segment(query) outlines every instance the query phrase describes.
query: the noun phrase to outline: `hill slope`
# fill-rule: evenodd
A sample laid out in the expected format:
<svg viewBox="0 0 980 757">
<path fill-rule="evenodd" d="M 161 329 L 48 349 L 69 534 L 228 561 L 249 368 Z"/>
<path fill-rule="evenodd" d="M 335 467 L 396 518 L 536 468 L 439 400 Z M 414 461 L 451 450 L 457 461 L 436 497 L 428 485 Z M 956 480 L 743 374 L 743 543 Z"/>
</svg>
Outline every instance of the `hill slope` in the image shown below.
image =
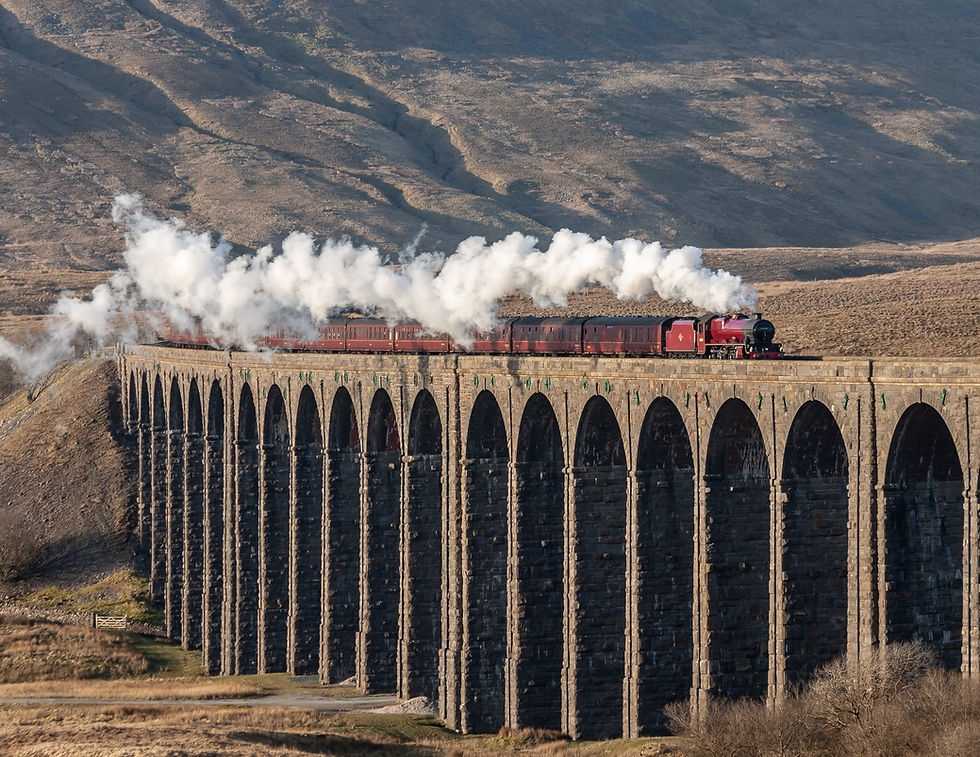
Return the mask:
<svg viewBox="0 0 980 757">
<path fill-rule="evenodd" d="M 0 179 L 8 190 L 0 200 L 0 270 L 30 265 L 46 273 L 113 266 L 121 244 L 107 217 L 111 195 L 124 190 L 144 192 L 157 208 L 225 232 L 236 245 L 256 246 L 294 229 L 355 236 L 395 250 L 427 223 L 430 244 L 447 248 L 471 232 L 497 237 L 515 228 L 542 234 L 561 225 L 608 236 L 635 233 L 708 246 L 837 245 L 876 240 L 954 239 L 980 235 L 977 159 L 980 154 L 980 54 L 976 45 L 978 6 L 966 0 L 897 0 L 759 3 L 754 0 L 623 1 L 610 10 L 584 0 L 488 0 L 478 3 L 419 0 L 315 3 L 307 0 L 0 0 Z"/>
<path fill-rule="evenodd" d="M 11 551 L 25 546 L 45 550 L 44 567 L 55 574 L 85 579 L 128 564 L 129 553 L 125 543 L 125 517 L 132 488 L 129 461 L 121 434 L 118 380 L 112 361 L 88 358 L 58 370 L 42 385 L 16 392 L 0 406 L 0 548 Z"/>
</svg>

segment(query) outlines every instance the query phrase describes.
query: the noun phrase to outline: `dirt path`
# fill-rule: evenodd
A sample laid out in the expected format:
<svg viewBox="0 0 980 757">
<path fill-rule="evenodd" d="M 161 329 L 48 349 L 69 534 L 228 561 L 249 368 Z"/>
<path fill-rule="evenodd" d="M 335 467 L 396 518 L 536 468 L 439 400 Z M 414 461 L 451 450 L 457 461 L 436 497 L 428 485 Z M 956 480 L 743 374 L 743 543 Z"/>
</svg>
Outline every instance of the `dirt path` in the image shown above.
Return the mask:
<svg viewBox="0 0 980 757">
<path fill-rule="evenodd" d="M 201 699 L 185 698 L 154 700 L 135 698 L 64 697 L 44 696 L 0 697 L 0 707 L 15 706 L 62 706 L 66 705 L 87 706 L 187 707 L 258 707 L 283 708 L 332 713 L 368 710 L 395 704 L 399 701 L 396 696 L 387 694 L 347 697 L 329 697 L 295 693 L 282 693 L 265 696 L 236 698 Z"/>
</svg>

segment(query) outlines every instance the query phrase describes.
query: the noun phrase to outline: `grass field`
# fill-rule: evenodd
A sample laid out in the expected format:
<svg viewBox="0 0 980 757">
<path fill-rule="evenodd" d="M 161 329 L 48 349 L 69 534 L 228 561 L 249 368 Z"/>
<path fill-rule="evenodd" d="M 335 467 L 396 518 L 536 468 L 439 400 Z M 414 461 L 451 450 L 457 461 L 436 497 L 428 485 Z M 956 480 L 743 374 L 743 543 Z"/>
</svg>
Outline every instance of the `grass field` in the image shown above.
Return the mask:
<svg viewBox="0 0 980 757">
<path fill-rule="evenodd" d="M 575 743 L 547 734 L 528 732 L 490 736 L 463 736 L 447 731 L 431 718 L 405 715 L 355 714 L 333 715 L 269 708 L 165 708 L 149 705 L 136 707 L 7 707 L 0 719 L 0 752 L 18 757 L 42 755 L 166 755 L 173 757 L 196 755 L 299 755 L 320 754 L 343 755 L 486 755 L 509 754 L 651 757 L 658 755 L 682 755 L 680 739 L 662 739 Z"/>
<path fill-rule="evenodd" d="M 650 740 L 573 744 L 555 734 L 532 732 L 466 737 L 450 732 L 429 716 L 364 712 L 324 713 L 302 709 L 311 697 L 322 698 L 339 710 L 347 707 L 343 701 L 360 695 L 352 686 L 321 686 L 314 680 L 281 674 L 218 678 L 201 676 L 199 655 L 165 641 L 124 632 L 104 631 L 43 621 L 0 618 L 0 755 L 80 755 L 329 754 L 480 755 L 503 754 L 649 755 L 670 753 L 677 740 Z M 278 702 L 296 701 L 289 707 L 248 700 L 276 695 Z M 242 707 L 207 701 L 240 699 Z"/>
</svg>

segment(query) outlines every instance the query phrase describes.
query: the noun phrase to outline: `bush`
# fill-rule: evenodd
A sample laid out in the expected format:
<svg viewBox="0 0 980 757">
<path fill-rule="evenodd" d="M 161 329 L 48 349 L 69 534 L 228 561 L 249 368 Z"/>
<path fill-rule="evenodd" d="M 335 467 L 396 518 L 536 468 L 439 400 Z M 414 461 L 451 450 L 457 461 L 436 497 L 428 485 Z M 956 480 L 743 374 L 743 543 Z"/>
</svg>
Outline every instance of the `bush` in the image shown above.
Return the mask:
<svg viewBox="0 0 980 757">
<path fill-rule="evenodd" d="M 700 720 L 690 718 L 686 704 L 670 707 L 668 714 L 673 732 L 690 738 L 690 757 L 748 757 L 755 755 L 770 757 L 825 757 L 843 755 L 867 757 L 900 757 L 980 754 L 980 684 L 955 673 L 935 669 L 935 656 L 921 644 L 893 644 L 858 668 L 849 668 L 844 660 L 837 660 L 819 671 L 807 688 L 787 697 L 780 706 L 772 709 L 757 701 L 713 702 Z"/>
<path fill-rule="evenodd" d="M 756 700 L 722 701 L 712 703 L 701 718 L 690 718 L 683 715 L 688 709 L 687 704 L 671 709 L 668 714 L 674 731 L 691 739 L 693 744 L 683 752 L 690 757 L 741 757 L 751 755 L 765 755 L 769 757 L 797 757 L 803 755 L 830 755 L 833 741 L 812 715 L 805 699 L 790 697 L 779 708 L 770 708 Z"/>
<path fill-rule="evenodd" d="M 842 730 L 852 727 L 860 730 L 868 726 L 876 710 L 886 703 L 894 702 L 915 686 L 935 664 L 935 656 L 921 644 L 899 643 L 886 646 L 878 656 L 857 666 L 850 667 L 842 657 L 818 671 L 804 696 L 813 706 L 814 716 L 833 729 Z"/>
</svg>

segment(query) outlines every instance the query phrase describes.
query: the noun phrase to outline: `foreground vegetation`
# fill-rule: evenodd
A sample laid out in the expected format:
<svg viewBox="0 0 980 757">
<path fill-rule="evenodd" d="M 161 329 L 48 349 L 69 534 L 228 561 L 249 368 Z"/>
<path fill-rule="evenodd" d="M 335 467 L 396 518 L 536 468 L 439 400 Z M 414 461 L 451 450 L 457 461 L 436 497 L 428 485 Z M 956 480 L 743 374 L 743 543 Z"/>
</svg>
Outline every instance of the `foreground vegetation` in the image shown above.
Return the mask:
<svg viewBox="0 0 980 757">
<path fill-rule="evenodd" d="M 105 631 L 48 621 L 0 616 L 0 755 L 88 755 L 311 754 L 498 754 L 514 752 L 636 755 L 645 754 L 652 741 L 572 744 L 557 734 L 527 731 L 490 736 L 462 737 L 447 730 L 429 716 L 363 712 L 334 714 L 307 711 L 310 696 L 339 701 L 359 694 L 352 686 L 321 687 L 314 681 L 291 678 L 285 674 L 216 678 L 201 675 L 199 656 L 163 640 L 123 632 Z M 291 709 L 250 700 L 274 694 L 287 700 L 295 693 L 307 703 Z M 240 699 L 242 707 L 208 702 L 217 699 Z M 43 595 L 60 596 L 45 589 Z"/>
<path fill-rule="evenodd" d="M 779 708 L 770 709 L 758 702 L 717 703 L 703 720 L 691 720 L 686 707 L 673 708 L 672 715 L 675 730 L 687 738 L 686 757 L 770 756 L 775 757 L 966 757 L 980 754 L 980 684 L 953 673 L 936 669 L 931 652 L 916 644 L 896 644 L 858 671 L 849 671 L 844 661 L 838 661 L 821 670 L 807 688 L 787 698 Z"/>
<path fill-rule="evenodd" d="M 134 648 L 130 640 L 121 635 L 102 633 L 90 628 L 17 618 L 0 618 L 0 683 L 4 684 L 47 680 L 109 678 L 137 676 L 149 672 L 150 664 L 146 656 Z"/>
<path fill-rule="evenodd" d="M 211 678 L 201 675 L 199 655 L 159 639 L 124 632 L 100 631 L 76 625 L 0 616 L 0 753 L 22 755 L 49 754 L 358 754 L 467 755 L 471 754 L 682 755 L 688 757 L 965 757 L 980 754 L 980 684 L 937 668 L 930 652 L 919 644 L 895 644 L 854 671 L 842 659 L 821 670 L 807 687 L 786 697 L 777 709 L 755 701 L 716 702 L 703 718 L 693 719 L 685 702 L 669 709 L 675 737 L 573 744 L 556 733 L 528 731 L 464 737 L 444 729 L 432 717 L 390 712 L 310 712 L 309 697 L 322 697 L 341 709 L 375 706 L 362 701 L 348 705 L 338 701 L 358 695 L 352 687 L 322 687 L 314 680 L 278 675 Z M 241 700 L 241 707 L 208 700 Z M 278 695 L 275 700 L 256 701 L 256 697 Z"/>
<path fill-rule="evenodd" d="M 163 707 L 150 705 L 137 707 L 21 707 L 4 709 L 0 722 L 0 753 L 22 757 L 40 755 L 165 755 L 175 757 L 190 755 L 376 755 L 489 755 L 512 754 L 638 757 L 684 754 L 671 745 L 676 739 L 573 743 L 551 734 L 527 732 L 489 736 L 460 736 L 441 727 L 434 719 L 418 716 L 363 713 L 337 715 L 272 708 Z"/>
</svg>

